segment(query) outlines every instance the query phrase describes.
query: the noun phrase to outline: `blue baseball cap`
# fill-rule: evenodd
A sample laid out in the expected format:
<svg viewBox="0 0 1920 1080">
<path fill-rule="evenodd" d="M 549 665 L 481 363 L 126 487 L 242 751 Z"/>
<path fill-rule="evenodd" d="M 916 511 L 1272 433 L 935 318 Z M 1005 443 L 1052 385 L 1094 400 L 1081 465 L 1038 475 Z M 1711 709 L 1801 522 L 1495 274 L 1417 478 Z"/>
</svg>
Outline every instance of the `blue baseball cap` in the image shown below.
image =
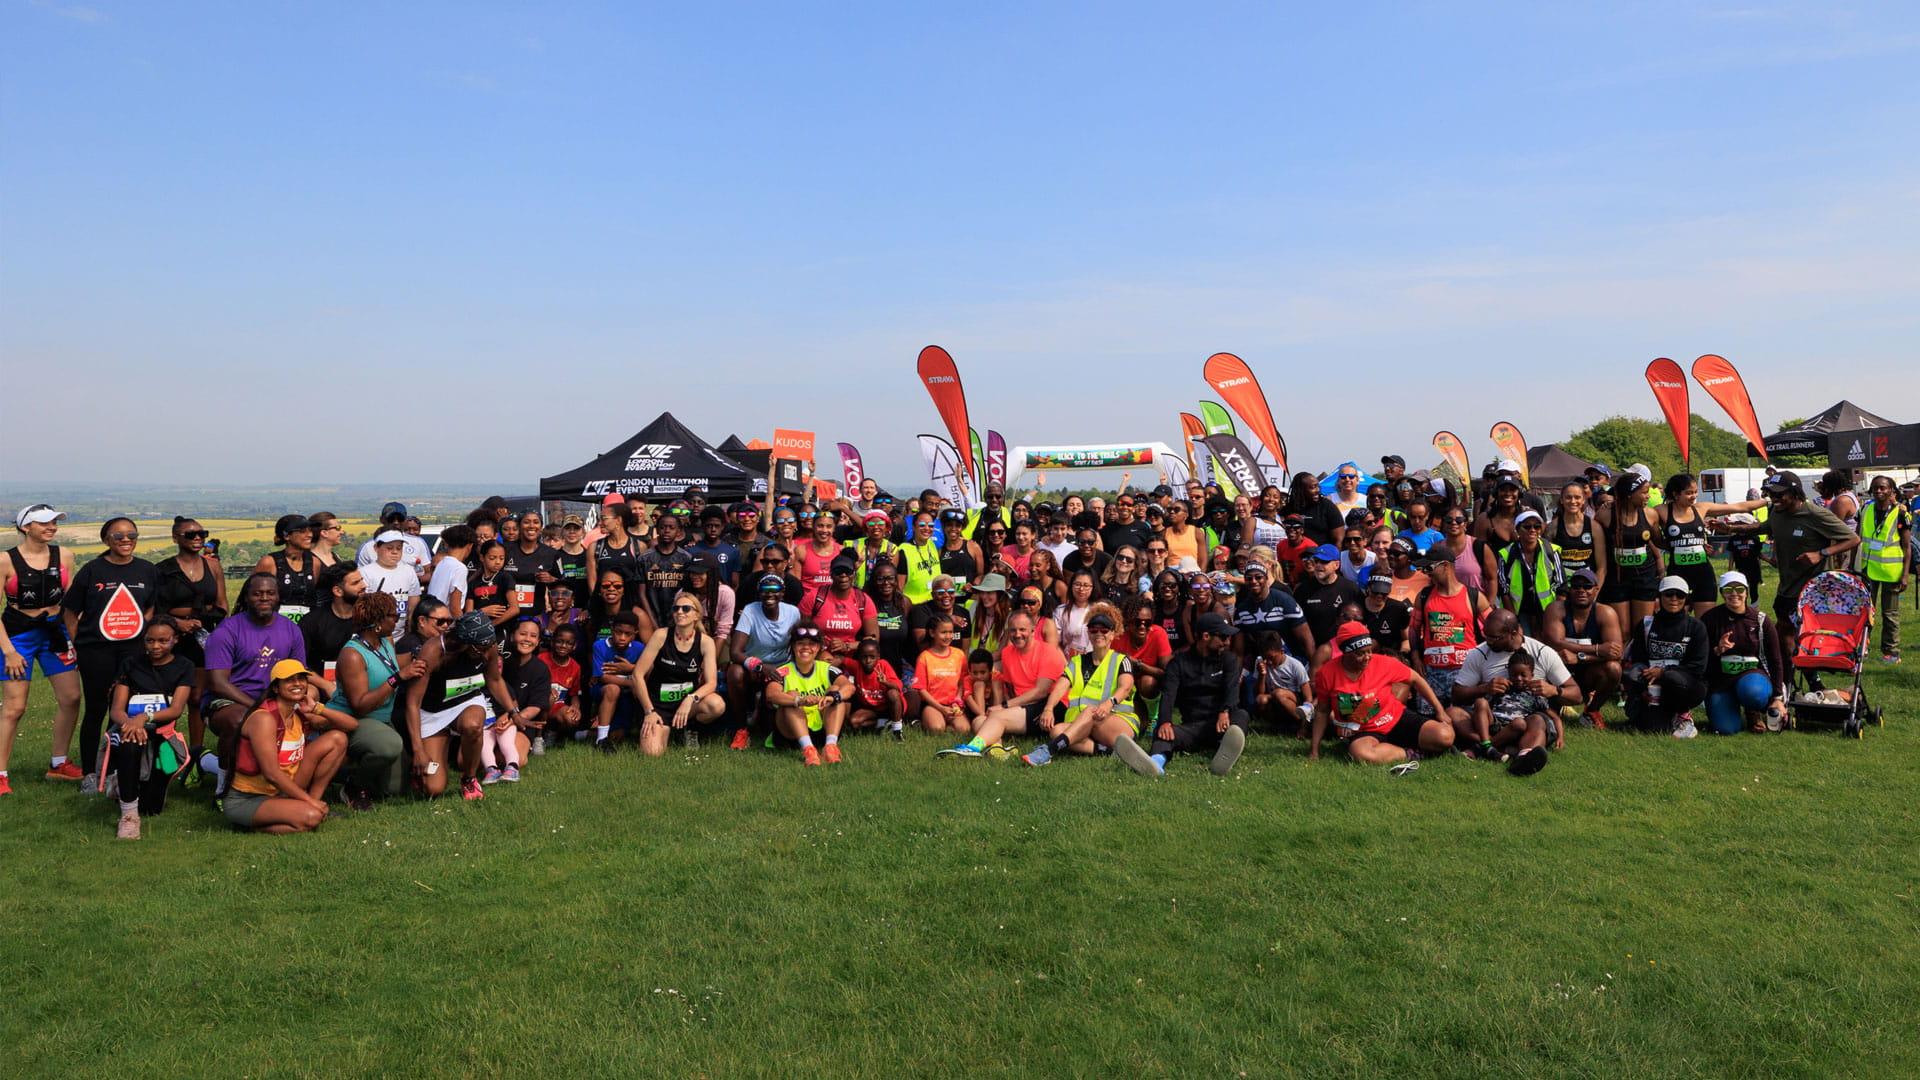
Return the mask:
<svg viewBox="0 0 1920 1080">
<path fill-rule="evenodd" d="M 1309 553 L 1309 558 L 1325 562 L 1339 562 L 1341 553 L 1338 548 L 1331 544 L 1322 544 Z"/>
</svg>

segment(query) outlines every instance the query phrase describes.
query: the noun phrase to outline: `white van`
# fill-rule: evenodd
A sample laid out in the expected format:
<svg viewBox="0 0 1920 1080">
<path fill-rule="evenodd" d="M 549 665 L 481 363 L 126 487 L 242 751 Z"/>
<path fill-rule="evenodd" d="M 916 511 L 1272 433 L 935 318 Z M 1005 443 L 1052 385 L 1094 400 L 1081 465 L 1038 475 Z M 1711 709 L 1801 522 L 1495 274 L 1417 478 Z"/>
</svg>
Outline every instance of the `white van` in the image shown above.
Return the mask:
<svg viewBox="0 0 1920 1080">
<path fill-rule="evenodd" d="M 1768 475 L 1766 468 L 1748 469 L 1716 469 L 1703 470 L 1699 476 L 1699 499 L 1704 502 L 1725 503 L 1746 501 L 1748 491 L 1760 488 Z M 1810 501 L 1815 497 L 1814 487 L 1822 471 L 1791 470 L 1799 475 L 1803 490 Z"/>
</svg>

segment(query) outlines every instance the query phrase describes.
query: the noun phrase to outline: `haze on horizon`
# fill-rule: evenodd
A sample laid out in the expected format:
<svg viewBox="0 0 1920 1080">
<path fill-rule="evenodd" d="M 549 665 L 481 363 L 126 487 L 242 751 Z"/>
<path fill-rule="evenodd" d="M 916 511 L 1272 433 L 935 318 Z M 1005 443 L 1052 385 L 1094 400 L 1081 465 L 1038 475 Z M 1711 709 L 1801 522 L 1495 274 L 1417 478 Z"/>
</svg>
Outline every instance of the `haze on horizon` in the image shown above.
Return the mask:
<svg viewBox="0 0 1920 1080">
<path fill-rule="evenodd" d="M 1426 461 L 1433 429 L 1460 431 L 1478 460 L 1489 423 L 1510 418 L 1539 444 L 1612 413 L 1658 415 L 1640 372 L 1651 358 L 1723 353 L 1742 369 L 1766 427 L 1848 396 L 1899 421 L 1920 420 L 1920 143 L 1920 9 L 1910 5 L 1682 4 L 1547 10 L 1533 4 L 1325 8 L 995 5 L 940 12 L 885 6 L 507 10 L 450 4 L 342 8 L 0 1 L 0 343 L 6 400 L 0 479 L 225 484 L 372 483 L 421 476 L 521 491 L 614 445 L 664 408 L 712 441 L 796 426 L 861 446 L 871 474 L 896 485 L 920 475 L 913 434 L 941 429 L 912 368 L 921 345 L 943 344 L 960 364 L 976 423 L 1020 444 L 1175 439 L 1211 351 L 1236 351 L 1259 373 L 1299 468 L 1389 451 Z"/>
</svg>

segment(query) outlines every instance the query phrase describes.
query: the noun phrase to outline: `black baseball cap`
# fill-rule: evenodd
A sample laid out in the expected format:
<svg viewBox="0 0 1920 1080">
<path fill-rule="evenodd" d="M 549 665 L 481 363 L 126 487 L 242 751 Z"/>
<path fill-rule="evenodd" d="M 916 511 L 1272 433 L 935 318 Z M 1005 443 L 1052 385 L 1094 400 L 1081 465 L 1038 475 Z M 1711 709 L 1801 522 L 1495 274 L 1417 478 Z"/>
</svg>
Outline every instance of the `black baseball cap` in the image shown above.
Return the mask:
<svg viewBox="0 0 1920 1080">
<path fill-rule="evenodd" d="M 1383 466 L 1396 465 L 1400 466 L 1404 468 L 1406 464 L 1404 458 L 1398 455 L 1383 455 L 1380 460 Z"/>
<path fill-rule="evenodd" d="M 1766 477 L 1761 486 L 1763 493 L 1770 493 L 1801 490 L 1801 481 L 1796 472 L 1784 470 Z"/>
<path fill-rule="evenodd" d="M 398 519 L 405 519 L 408 515 L 407 507 L 399 502 L 387 502 L 381 509 L 379 519 L 382 523 Z"/>
<path fill-rule="evenodd" d="M 1238 628 L 1217 613 L 1209 612 L 1200 616 L 1195 624 L 1195 628 L 1199 633 L 1208 634 L 1224 637 L 1231 637 L 1239 633 Z"/>
<path fill-rule="evenodd" d="M 1164 483 L 1155 487 L 1150 493 L 1153 497 L 1172 496 L 1174 493 L 1172 488 Z"/>
</svg>

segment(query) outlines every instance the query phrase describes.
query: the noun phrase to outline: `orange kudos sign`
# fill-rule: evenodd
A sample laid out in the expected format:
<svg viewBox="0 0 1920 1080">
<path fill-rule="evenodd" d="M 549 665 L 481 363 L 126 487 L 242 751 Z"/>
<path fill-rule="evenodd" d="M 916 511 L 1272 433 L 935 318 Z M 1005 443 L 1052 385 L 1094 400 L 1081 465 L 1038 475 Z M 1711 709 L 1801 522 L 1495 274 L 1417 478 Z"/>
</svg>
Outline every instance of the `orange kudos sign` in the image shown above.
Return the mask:
<svg viewBox="0 0 1920 1080">
<path fill-rule="evenodd" d="M 773 438 L 773 458 L 810 462 L 815 460 L 815 433 L 807 431 L 776 429 Z"/>
</svg>

